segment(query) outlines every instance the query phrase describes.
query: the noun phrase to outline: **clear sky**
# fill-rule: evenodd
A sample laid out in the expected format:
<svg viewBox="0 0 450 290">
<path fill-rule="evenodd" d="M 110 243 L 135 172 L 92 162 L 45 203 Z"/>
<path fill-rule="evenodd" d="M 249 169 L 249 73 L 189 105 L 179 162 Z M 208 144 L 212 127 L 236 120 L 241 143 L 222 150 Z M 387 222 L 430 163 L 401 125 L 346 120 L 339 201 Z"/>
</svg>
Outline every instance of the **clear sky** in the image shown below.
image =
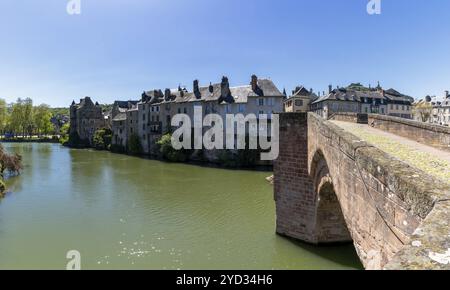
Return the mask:
<svg viewBox="0 0 450 290">
<path fill-rule="evenodd" d="M 68 106 L 72 101 L 88 95 L 101 103 L 111 103 L 117 99 L 138 99 L 144 90 L 185 85 L 191 90 L 193 80 L 197 78 L 201 84 L 220 81 L 222 75 L 227 75 L 232 85 L 249 84 L 251 74 L 271 78 L 281 90 L 285 87 L 289 93 L 297 83 L 321 91 L 326 90 L 329 84 L 344 86 L 352 82 L 375 85 L 378 80 L 384 88 L 393 87 L 404 93 L 419 98 L 429 94 L 443 95 L 444 90 L 450 90 L 450 0 L 381 0 L 381 15 L 369 15 L 366 10 L 367 0 L 81 0 L 81 15 L 69 15 L 66 11 L 67 0 L 0 0 L 0 96 L 10 102 L 20 97 L 31 97 L 38 103 L 46 103 L 55 106 Z"/>
</svg>

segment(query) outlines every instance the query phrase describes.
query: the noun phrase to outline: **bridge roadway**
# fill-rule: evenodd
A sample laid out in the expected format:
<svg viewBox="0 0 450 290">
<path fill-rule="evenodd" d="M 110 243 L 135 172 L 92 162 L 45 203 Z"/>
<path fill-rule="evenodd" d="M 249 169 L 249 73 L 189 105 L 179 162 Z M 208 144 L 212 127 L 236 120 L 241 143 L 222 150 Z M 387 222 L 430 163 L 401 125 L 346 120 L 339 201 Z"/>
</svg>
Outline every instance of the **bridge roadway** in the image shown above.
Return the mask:
<svg viewBox="0 0 450 290">
<path fill-rule="evenodd" d="M 385 152 L 397 158 L 406 163 L 450 184 L 450 152 L 442 150 L 384 131 L 377 129 L 365 124 L 360 124 L 342 121 L 337 121 L 333 120 L 331 122 Z"/>
</svg>

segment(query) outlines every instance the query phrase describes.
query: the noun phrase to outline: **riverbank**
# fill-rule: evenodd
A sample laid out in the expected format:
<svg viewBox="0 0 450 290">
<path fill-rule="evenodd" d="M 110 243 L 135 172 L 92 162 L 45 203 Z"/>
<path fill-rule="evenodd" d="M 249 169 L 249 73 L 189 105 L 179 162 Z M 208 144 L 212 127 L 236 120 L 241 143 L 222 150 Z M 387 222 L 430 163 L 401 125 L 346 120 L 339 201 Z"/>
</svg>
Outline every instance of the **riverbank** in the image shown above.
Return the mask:
<svg viewBox="0 0 450 290">
<path fill-rule="evenodd" d="M 0 142 L 7 143 L 59 143 L 59 138 L 57 137 L 51 137 L 39 138 L 33 137 L 31 138 L 0 138 Z"/>
</svg>

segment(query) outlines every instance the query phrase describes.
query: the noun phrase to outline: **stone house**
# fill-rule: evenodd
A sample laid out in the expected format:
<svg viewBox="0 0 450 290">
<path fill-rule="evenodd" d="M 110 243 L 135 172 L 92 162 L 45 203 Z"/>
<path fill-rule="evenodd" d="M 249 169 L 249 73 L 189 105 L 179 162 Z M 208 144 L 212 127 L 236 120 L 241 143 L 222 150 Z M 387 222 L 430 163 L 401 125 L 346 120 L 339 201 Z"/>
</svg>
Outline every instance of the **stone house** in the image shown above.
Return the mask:
<svg viewBox="0 0 450 290">
<path fill-rule="evenodd" d="M 218 114 L 224 118 L 226 114 L 248 114 L 252 113 L 256 115 L 265 114 L 269 115 L 283 111 L 283 101 L 285 97 L 278 89 L 270 79 L 259 79 L 255 76 L 252 76 L 250 84 L 244 86 L 230 87 L 228 78 L 224 77 L 220 83 L 212 84 L 205 86 L 200 86 L 198 80 L 194 80 L 192 92 L 180 87 L 176 89 L 166 89 L 163 94 L 161 90 L 144 91 L 139 102 L 121 110 L 113 110 L 113 142 L 124 144 L 131 134 L 136 133 L 140 138 L 144 153 L 150 154 L 154 152 L 155 144 L 162 135 L 172 131 L 171 120 L 175 114 L 186 114 L 193 120 L 195 106 L 201 106 L 204 115 L 212 113 Z"/>
<path fill-rule="evenodd" d="M 442 98 L 432 97 L 427 97 L 430 99 L 426 100 L 422 100 L 418 102 L 428 102 L 432 107 L 432 111 L 431 116 L 429 122 L 435 124 L 446 126 L 450 126 L 450 96 L 449 91 L 445 91 L 444 95 Z"/>
<path fill-rule="evenodd" d="M 361 113 L 369 113 L 393 116 L 409 119 L 412 119 L 412 110 L 413 98 L 402 94 L 393 89 L 383 90 L 379 84 L 377 88 L 366 88 L 359 84 L 353 84 L 346 88 L 337 88 L 333 90 L 329 85 L 329 93 L 320 97 L 311 103 L 311 110 L 324 118 L 328 118 L 334 114 L 342 112 Z"/>
<path fill-rule="evenodd" d="M 120 146 L 125 150 L 128 144 L 130 127 L 129 124 L 129 116 L 128 112 L 133 109 L 137 107 L 138 101 L 133 101 L 115 101 L 112 108 L 111 113 L 111 121 L 112 125 L 111 127 L 113 136 L 112 137 L 112 145 Z"/>
<path fill-rule="evenodd" d="M 97 103 L 94 104 L 90 97 L 82 98 L 78 104 L 73 101 L 70 107 L 70 135 L 77 134 L 81 141 L 86 142 L 92 145 L 93 138 L 95 131 L 105 128 L 110 128 L 109 123 L 103 114 L 101 106 Z"/>
<path fill-rule="evenodd" d="M 292 95 L 286 100 L 284 102 L 284 111 L 287 112 L 307 112 L 310 110 L 310 106 L 311 102 L 317 99 L 319 97 L 315 94 L 314 94 L 312 89 L 308 90 L 304 87 L 302 86 L 298 86 L 293 92 L 292 90 Z"/>
</svg>

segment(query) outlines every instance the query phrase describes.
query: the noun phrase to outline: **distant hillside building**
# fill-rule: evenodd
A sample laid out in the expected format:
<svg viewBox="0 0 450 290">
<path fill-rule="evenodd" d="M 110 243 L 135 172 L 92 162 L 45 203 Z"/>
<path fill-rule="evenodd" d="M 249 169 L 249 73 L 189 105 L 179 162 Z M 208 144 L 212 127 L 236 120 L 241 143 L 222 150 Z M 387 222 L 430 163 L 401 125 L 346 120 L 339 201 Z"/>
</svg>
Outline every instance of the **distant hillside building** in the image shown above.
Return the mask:
<svg viewBox="0 0 450 290">
<path fill-rule="evenodd" d="M 76 133 L 81 141 L 86 142 L 84 143 L 92 144 L 93 136 L 96 130 L 104 128 L 109 127 L 107 120 L 103 114 L 101 106 L 97 103 L 93 103 L 90 97 L 86 97 L 80 100 L 80 103 L 76 104 L 74 100 L 70 108 L 70 134 L 72 137 Z"/>
</svg>

